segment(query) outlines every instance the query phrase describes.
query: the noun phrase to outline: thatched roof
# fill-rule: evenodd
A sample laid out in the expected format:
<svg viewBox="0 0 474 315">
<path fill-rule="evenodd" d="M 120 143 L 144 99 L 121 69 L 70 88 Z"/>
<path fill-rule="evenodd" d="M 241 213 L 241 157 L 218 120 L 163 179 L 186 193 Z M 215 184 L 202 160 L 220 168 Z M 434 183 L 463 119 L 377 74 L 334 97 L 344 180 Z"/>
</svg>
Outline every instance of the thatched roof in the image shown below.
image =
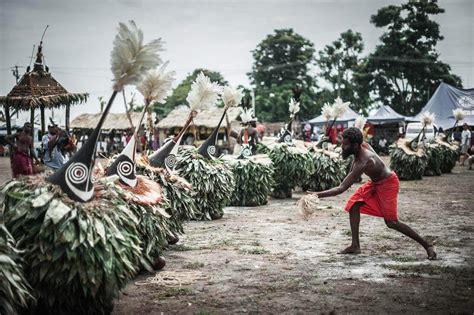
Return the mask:
<svg viewBox="0 0 474 315">
<path fill-rule="evenodd" d="M 108 130 L 114 129 L 119 130 L 125 130 L 131 128 L 129 121 L 127 117 L 126 113 L 109 113 L 101 129 Z M 89 114 L 85 113 L 78 116 L 71 122 L 71 128 L 76 129 L 94 129 L 97 125 L 99 121 L 102 114 L 101 113 L 93 114 Z M 131 117 L 134 127 L 138 124 L 141 117 L 141 112 L 130 112 Z"/>
<path fill-rule="evenodd" d="M 164 129 L 179 128 L 183 127 L 189 115 L 190 111 L 189 107 L 183 105 L 177 107 L 172 111 L 163 119 L 157 124 L 157 128 Z M 215 128 L 218 124 L 221 117 L 223 113 L 223 108 L 214 107 L 214 108 L 205 110 L 200 112 L 194 120 L 194 125 L 198 127 Z M 234 122 L 233 127 L 235 124 L 235 122 L 240 115 L 240 108 L 232 107 L 227 110 L 227 114 L 230 123 Z M 224 119 L 222 126 L 225 126 L 226 123 Z"/>
<path fill-rule="evenodd" d="M 81 103 L 87 101 L 88 93 L 70 93 L 58 82 L 53 78 L 48 68 L 43 65 L 41 49 L 41 44 L 38 49 L 37 58 L 32 72 L 28 69 L 21 79 L 6 96 L 0 96 L 0 104 L 23 110 L 28 110 L 31 108 L 37 108 L 41 106 L 48 108 L 53 108 L 67 105 L 71 105 Z"/>
</svg>

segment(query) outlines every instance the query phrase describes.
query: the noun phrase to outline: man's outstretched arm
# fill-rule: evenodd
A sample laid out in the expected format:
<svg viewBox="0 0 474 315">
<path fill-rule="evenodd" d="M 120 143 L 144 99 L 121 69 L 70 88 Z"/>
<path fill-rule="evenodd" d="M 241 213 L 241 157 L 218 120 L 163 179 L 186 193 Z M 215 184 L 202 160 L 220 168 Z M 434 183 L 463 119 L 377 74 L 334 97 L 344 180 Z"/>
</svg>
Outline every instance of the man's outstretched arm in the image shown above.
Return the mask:
<svg viewBox="0 0 474 315">
<path fill-rule="evenodd" d="M 345 178 L 340 185 L 334 188 L 320 192 L 314 192 L 319 198 L 330 197 L 338 195 L 344 192 L 352 186 L 358 180 L 365 170 L 367 166 L 367 162 L 362 165 L 354 162 L 351 170 L 349 174 Z"/>
</svg>

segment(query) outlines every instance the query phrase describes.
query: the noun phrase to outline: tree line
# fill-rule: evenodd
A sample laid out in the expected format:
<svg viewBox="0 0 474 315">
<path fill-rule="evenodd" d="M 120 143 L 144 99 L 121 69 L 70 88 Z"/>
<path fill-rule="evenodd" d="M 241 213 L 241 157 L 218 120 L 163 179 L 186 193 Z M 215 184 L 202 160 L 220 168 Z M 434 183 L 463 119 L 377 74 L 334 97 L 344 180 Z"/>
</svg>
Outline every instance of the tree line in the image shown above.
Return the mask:
<svg viewBox="0 0 474 315">
<path fill-rule="evenodd" d="M 438 24 L 430 18 L 445 11 L 434 1 L 411 1 L 400 5 L 389 5 L 378 10 L 369 20 L 374 26 L 384 30 L 375 49 L 367 54 L 364 50 L 364 42 L 361 34 L 350 29 L 340 34 L 340 37 L 317 52 L 312 42 L 291 29 L 278 29 L 261 41 L 252 52 L 254 60 L 251 71 L 247 73 L 252 87 L 242 87 L 245 92 L 244 102 L 249 105 L 250 89 L 255 90 L 256 114 L 260 121 L 268 122 L 283 121 L 288 115 L 288 104 L 293 88 L 297 86 L 301 89 L 299 120 L 304 120 L 312 118 L 319 114 L 323 105 L 339 96 L 345 101 L 350 101 L 354 110 L 364 114 L 379 104 L 389 105 L 396 111 L 402 114 L 411 116 L 417 114 L 426 103 L 441 81 L 460 88 L 462 84 L 460 77 L 452 73 L 449 65 L 439 60 L 439 54 L 436 50 L 436 44 L 443 39 Z M 154 104 L 153 109 L 160 117 L 164 117 L 176 106 L 186 104 L 185 99 L 196 76 L 202 71 L 213 80 L 223 84 L 228 84 L 220 72 L 203 69 L 196 69 L 177 86 L 165 104 Z"/>
</svg>

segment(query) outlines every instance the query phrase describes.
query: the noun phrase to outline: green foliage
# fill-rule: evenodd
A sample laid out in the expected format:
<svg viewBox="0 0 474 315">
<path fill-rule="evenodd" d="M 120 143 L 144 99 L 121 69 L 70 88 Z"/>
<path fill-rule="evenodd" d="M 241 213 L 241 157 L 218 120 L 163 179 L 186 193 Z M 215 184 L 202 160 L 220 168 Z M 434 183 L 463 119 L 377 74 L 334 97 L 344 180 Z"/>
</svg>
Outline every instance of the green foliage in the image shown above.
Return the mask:
<svg viewBox="0 0 474 315">
<path fill-rule="evenodd" d="M 270 148 L 264 144 L 264 143 L 260 141 L 260 142 L 257 143 L 257 154 L 268 154 L 270 152 Z"/>
<path fill-rule="evenodd" d="M 341 34 L 339 38 L 331 44 L 325 46 L 323 50 L 319 51 L 319 56 L 315 62 L 320 70 L 319 76 L 332 87 L 318 92 L 317 107 L 320 108 L 327 102 L 331 104 L 338 95 L 345 101 L 350 101 L 354 110 L 366 114 L 370 104 L 369 93 L 365 86 L 358 81 L 361 79 L 361 69 L 362 59 L 360 55 L 363 52 L 364 46 L 361 34 L 353 31 L 349 30 Z"/>
<path fill-rule="evenodd" d="M 347 162 L 341 158 L 332 158 L 325 154 L 321 152 L 312 152 L 313 159 L 313 163 L 315 171 L 308 179 L 303 186 L 303 190 L 317 191 L 321 191 L 335 187 L 339 185 L 347 174 Z"/>
<path fill-rule="evenodd" d="M 451 74 L 450 66 L 440 61 L 435 46 L 443 38 L 440 34 L 439 25 L 430 17 L 445 12 L 435 1 L 410 1 L 400 5 L 391 5 L 381 8 L 376 14 L 371 17 L 371 21 L 377 28 L 384 28 L 385 32 L 380 38 L 381 44 L 376 46 L 375 50 L 368 58 L 364 65 L 365 79 L 369 84 L 371 91 L 376 94 L 375 100 L 391 107 L 396 111 L 404 115 L 413 115 L 418 113 L 442 81 L 455 86 L 461 86 L 461 80 L 458 76 Z"/>
<path fill-rule="evenodd" d="M 137 267 L 140 263 L 141 251 L 137 228 L 138 219 L 129 209 L 123 199 L 110 187 L 104 187 L 100 196 L 87 203 L 73 202 L 56 187 L 45 182 L 42 178 L 33 177 L 11 182 L 1 191 L 5 198 L 5 224 L 18 242 L 18 248 L 24 251 L 22 255 L 26 263 L 25 274 L 36 292 L 41 310 L 47 313 L 102 314 L 111 312 L 114 299 L 118 293 L 136 273 Z M 104 181 L 103 185 L 110 185 Z"/>
<path fill-rule="evenodd" d="M 271 160 L 266 157 L 261 157 L 257 156 L 249 159 L 237 159 L 225 160 L 228 167 L 232 170 L 235 181 L 235 189 L 232 195 L 230 204 L 233 206 L 257 206 L 267 204 L 267 197 L 271 191 L 274 185 L 273 174 L 274 172 Z"/>
<path fill-rule="evenodd" d="M 143 165 L 138 164 L 137 170 L 138 172 L 147 176 L 152 180 L 158 183 L 163 189 L 166 201 L 162 206 L 171 216 L 169 224 L 172 234 L 182 234 L 184 231 L 182 222 L 186 220 L 190 220 L 195 218 L 195 213 L 197 210 L 197 206 L 193 196 L 194 193 L 191 188 L 189 183 L 185 182 L 183 178 L 170 173 L 164 169 L 153 168 L 153 169 L 143 167 Z"/>
<path fill-rule="evenodd" d="M 458 159 L 458 150 L 448 147 L 444 145 L 441 145 L 442 155 L 442 159 L 440 168 L 442 173 L 451 173 L 453 168 L 455 167 L 457 159 Z"/>
<path fill-rule="evenodd" d="M 427 164 L 424 173 L 425 176 L 440 176 L 442 172 L 441 171 L 441 166 L 443 158 L 443 151 L 440 145 L 436 144 L 429 144 L 426 146 Z"/>
<path fill-rule="evenodd" d="M 291 29 L 277 29 L 274 33 L 269 35 L 261 42 L 257 46 L 252 52 L 254 59 L 252 70 L 248 75 L 252 84 L 255 88 L 256 102 L 256 115 L 263 121 L 284 121 L 289 117 L 288 108 L 288 103 L 292 95 L 291 89 L 296 86 L 302 87 L 302 96 L 300 102 L 301 112 L 297 115 L 302 118 L 311 118 L 316 114 L 318 109 L 314 107 L 315 94 L 314 90 L 316 86 L 314 79 L 310 74 L 310 68 L 314 63 L 314 51 L 313 43 L 295 32 Z"/>
<path fill-rule="evenodd" d="M 405 151 L 395 145 L 390 147 L 390 167 L 397 175 L 401 180 L 418 180 L 422 179 L 423 174 L 425 170 L 427 163 L 427 157 L 425 153 L 420 157 L 416 155 L 410 155 L 405 153 Z"/>
<path fill-rule="evenodd" d="M 222 160 L 218 159 L 214 160 L 207 160 L 197 153 L 197 149 L 192 147 L 184 148 L 180 146 L 179 154 L 177 160 L 176 168 L 179 175 L 183 177 L 192 184 L 194 193 L 192 197 L 196 200 L 197 210 L 194 217 L 199 220 L 209 220 L 221 218 L 223 214 L 223 208 L 229 204 L 235 186 L 235 182 L 233 176 L 232 171 L 225 166 Z"/>
<path fill-rule="evenodd" d="M 314 172 L 314 168 L 313 159 L 311 153 L 304 149 L 289 146 L 284 143 L 278 143 L 273 146 L 268 154 L 272 161 L 275 170 L 274 175 L 275 187 L 272 195 L 277 198 L 282 198 L 291 197 L 291 190 L 297 186 L 305 183 Z"/>
<path fill-rule="evenodd" d="M 195 80 L 199 73 L 203 72 L 207 76 L 214 82 L 217 82 L 222 85 L 227 85 L 228 83 L 219 72 L 200 68 L 195 70 L 190 74 L 174 89 L 172 94 L 167 98 L 165 104 L 156 103 L 152 103 L 151 107 L 154 112 L 161 118 L 165 117 L 176 107 L 180 105 L 187 105 L 186 98 L 191 88 L 192 83 Z"/>
<path fill-rule="evenodd" d="M 0 314 L 16 314 L 20 312 L 20 310 L 26 309 L 28 305 L 33 303 L 34 299 L 31 293 L 31 288 L 24 276 L 22 264 L 24 264 L 20 256 L 21 252 L 16 248 L 15 241 L 2 222 L 0 224 L 0 306 Z"/>
</svg>

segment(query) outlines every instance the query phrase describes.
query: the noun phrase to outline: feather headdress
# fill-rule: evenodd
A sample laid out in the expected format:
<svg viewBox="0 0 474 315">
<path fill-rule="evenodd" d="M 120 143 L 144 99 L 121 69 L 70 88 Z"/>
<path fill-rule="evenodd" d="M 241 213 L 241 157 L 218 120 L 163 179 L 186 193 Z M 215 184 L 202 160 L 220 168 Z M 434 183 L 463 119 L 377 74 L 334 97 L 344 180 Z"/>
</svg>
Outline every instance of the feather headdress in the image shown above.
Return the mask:
<svg viewBox="0 0 474 315">
<path fill-rule="evenodd" d="M 341 98 L 339 97 L 338 96 L 332 106 L 332 118 L 336 119 L 341 117 L 349 108 L 350 102 L 343 102 Z"/>
<path fill-rule="evenodd" d="M 234 107 L 239 105 L 243 97 L 243 92 L 239 89 L 235 89 L 229 86 L 225 86 L 223 89 L 222 98 L 223 102 L 226 107 Z"/>
<path fill-rule="evenodd" d="M 175 79 L 175 71 L 165 72 L 168 62 L 164 63 L 160 69 L 155 69 L 148 71 L 142 81 L 137 85 L 137 89 L 143 96 L 146 100 L 151 101 L 155 101 L 159 103 L 163 103 L 166 98 L 170 93 L 172 84 Z"/>
<path fill-rule="evenodd" d="M 128 25 L 123 23 L 119 23 L 118 33 L 115 38 L 113 44 L 113 49 L 111 53 L 111 69 L 114 76 L 113 83 L 113 89 L 120 92 L 126 84 L 135 84 L 139 82 L 147 70 L 157 67 L 162 61 L 157 53 L 162 50 L 162 44 L 161 39 L 154 40 L 147 44 L 143 44 L 143 33 L 136 25 L 134 21 L 129 21 Z"/>
<path fill-rule="evenodd" d="M 252 120 L 253 116 L 253 109 L 251 108 L 246 109 L 242 108 L 241 107 L 241 112 L 240 117 L 242 121 L 243 124 L 247 124 Z"/>
<path fill-rule="evenodd" d="M 366 123 L 366 118 L 364 116 L 360 115 L 358 116 L 357 116 L 354 123 L 354 127 L 360 129 L 362 131 Z"/>
<path fill-rule="evenodd" d="M 162 61 L 157 53 L 161 48 L 161 42 L 159 39 L 153 41 L 148 44 L 143 44 L 143 35 L 142 31 L 138 29 L 134 22 L 130 21 L 128 25 L 123 23 L 119 23 L 118 33 L 115 38 L 113 44 L 113 49 L 111 53 L 111 70 L 114 76 L 113 83 L 113 92 L 96 127 L 86 142 L 69 161 L 47 178 L 48 181 L 58 186 L 72 199 L 76 201 L 85 202 L 91 200 L 94 195 L 94 188 L 91 177 L 95 159 L 96 144 L 100 134 L 100 131 L 116 96 L 127 84 L 135 84 L 139 82 L 147 70 L 154 68 Z M 129 161 L 123 161 L 121 170 L 125 174 L 130 174 L 133 170 L 133 164 Z"/>
<path fill-rule="evenodd" d="M 421 117 L 421 121 L 423 125 L 424 126 L 428 126 L 433 124 L 435 119 L 435 114 L 427 111 L 427 112 L 422 113 Z"/>
<path fill-rule="evenodd" d="M 458 121 L 463 120 L 465 116 L 463 110 L 461 109 L 455 109 L 454 111 L 453 109 L 453 114 L 456 121 Z"/>
<path fill-rule="evenodd" d="M 292 98 L 289 103 L 289 106 L 290 118 L 294 118 L 296 114 L 300 111 L 300 103 L 296 101 L 296 100 Z"/>
<path fill-rule="evenodd" d="M 332 117 L 332 106 L 330 104 L 326 103 L 325 103 L 322 109 L 322 116 L 327 119 L 325 120 L 330 120 Z"/>
<path fill-rule="evenodd" d="M 201 110 L 205 109 L 214 105 L 218 99 L 219 96 L 222 92 L 222 87 L 217 83 L 211 82 L 210 78 L 205 75 L 201 72 L 193 83 L 190 91 L 186 99 L 190 107 L 194 111 Z"/>
</svg>

